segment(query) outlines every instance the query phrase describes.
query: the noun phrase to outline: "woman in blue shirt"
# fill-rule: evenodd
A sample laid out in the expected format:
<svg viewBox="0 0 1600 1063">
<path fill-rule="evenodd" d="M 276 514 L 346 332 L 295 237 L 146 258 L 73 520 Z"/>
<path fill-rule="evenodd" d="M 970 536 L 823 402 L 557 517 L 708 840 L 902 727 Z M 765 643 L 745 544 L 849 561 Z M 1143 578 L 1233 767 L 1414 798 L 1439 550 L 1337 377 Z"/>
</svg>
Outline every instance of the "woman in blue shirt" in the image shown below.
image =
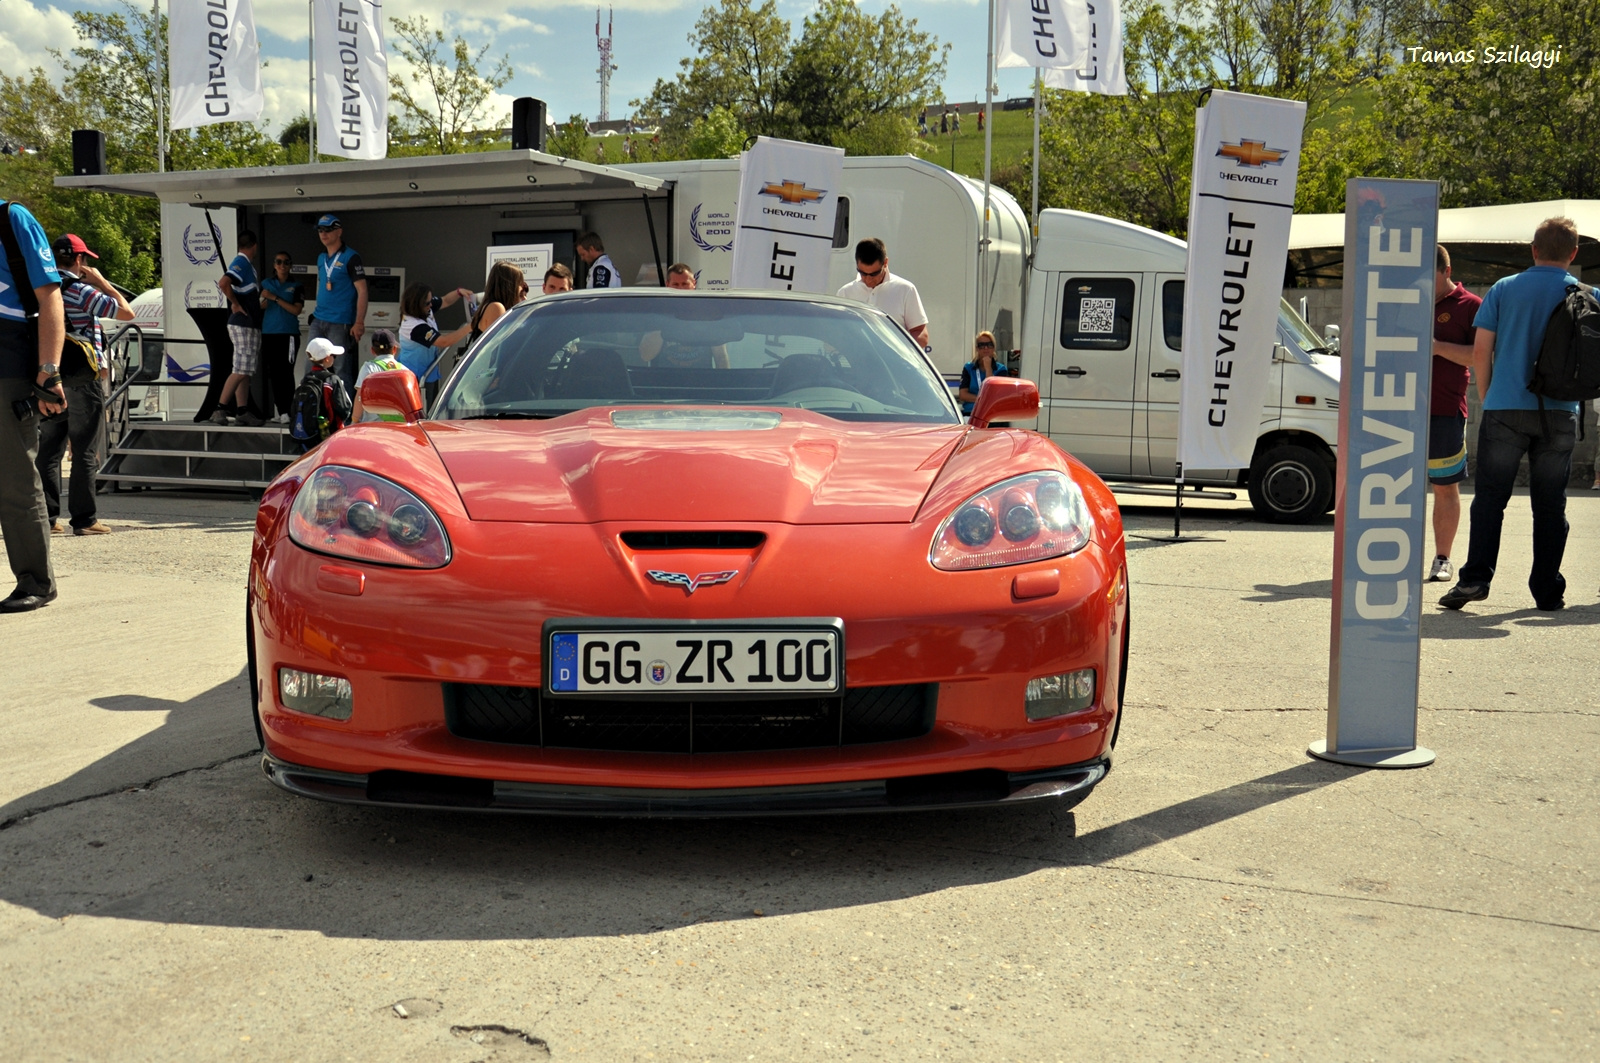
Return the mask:
<svg viewBox="0 0 1600 1063">
<path fill-rule="evenodd" d="M 970 415 L 984 380 L 990 377 L 1008 375 L 1007 367 L 996 359 L 995 336 L 987 330 L 979 333 L 976 338 L 974 359 L 965 364 L 962 371 L 958 394 L 964 414 Z"/>
<path fill-rule="evenodd" d="M 433 316 L 436 311 L 473 294 L 465 289 L 458 288 L 442 297 L 435 297 L 430 287 L 419 281 L 407 286 L 402 296 L 399 355 L 400 362 L 414 373 L 424 390 L 425 401 L 431 404 L 441 376 L 436 365 L 444 351 L 461 343 L 471 334 L 472 326 L 470 321 L 449 333 L 441 333 Z"/>
<path fill-rule="evenodd" d="M 261 283 L 260 299 L 263 307 L 261 351 L 268 386 L 279 420 L 287 423 L 293 392 L 296 386 L 294 372 L 299 352 L 300 326 L 298 316 L 304 307 L 304 295 L 299 284 L 291 280 L 292 259 L 288 252 L 280 251 L 273 256 L 271 273 Z"/>
</svg>

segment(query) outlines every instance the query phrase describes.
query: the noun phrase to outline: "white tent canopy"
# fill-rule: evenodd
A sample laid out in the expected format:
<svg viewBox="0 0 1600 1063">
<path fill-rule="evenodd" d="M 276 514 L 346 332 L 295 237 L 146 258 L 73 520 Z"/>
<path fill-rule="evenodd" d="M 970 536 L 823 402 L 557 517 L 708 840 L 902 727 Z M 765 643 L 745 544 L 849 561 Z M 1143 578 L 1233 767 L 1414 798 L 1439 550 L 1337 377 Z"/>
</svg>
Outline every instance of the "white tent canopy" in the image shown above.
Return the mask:
<svg viewBox="0 0 1600 1063">
<path fill-rule="evenodd" d="M 1576 222 L 1581 237 L 1600 240 L 1600 200 L 1566 200 L 1461 208 L 1447 208 L 1439 212 L 1439 242 L 1448 245 L 1455 243 L 1529 243 L 1538 224 L 1548 217 L 1567 216 Z M 1345 215 L 1341 214 L 1296 214 L 1292 220 L 1289 246 L 1290 250 L 1344 246 Z"/>
</svg>

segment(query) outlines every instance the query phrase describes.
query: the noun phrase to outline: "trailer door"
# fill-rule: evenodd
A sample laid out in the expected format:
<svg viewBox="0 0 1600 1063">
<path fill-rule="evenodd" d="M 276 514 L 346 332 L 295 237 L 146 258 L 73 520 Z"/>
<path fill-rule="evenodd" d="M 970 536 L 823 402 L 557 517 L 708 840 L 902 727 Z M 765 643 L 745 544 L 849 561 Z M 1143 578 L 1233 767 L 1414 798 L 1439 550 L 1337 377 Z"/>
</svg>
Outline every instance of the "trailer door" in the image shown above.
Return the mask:
<svg viewBox="0 0 1600 1063">
<path fill-rule="evenodd" d="M 1052 370 L 1048 383 L 1049 435 L 1060 445 L 1102 475 L 1127 475 L 1131 473 L 1135 374 L 1143 315 L 1139 311 L 1141 274 L 1064 274 L 1059 287 L 1058 313 L 1051 341 L 1053 349 Z"/>
</svg>

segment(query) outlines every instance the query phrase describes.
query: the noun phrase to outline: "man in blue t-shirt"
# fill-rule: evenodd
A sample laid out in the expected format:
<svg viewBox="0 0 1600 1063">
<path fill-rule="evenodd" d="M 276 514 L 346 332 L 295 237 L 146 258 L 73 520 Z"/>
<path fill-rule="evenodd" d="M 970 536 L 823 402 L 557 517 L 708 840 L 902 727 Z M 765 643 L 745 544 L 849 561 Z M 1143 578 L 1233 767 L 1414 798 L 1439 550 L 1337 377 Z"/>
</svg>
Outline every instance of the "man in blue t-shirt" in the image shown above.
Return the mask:
<svg viewBox="0 0 1600 1063">
<path fill-rule="evenodd" d="M 368 301 L 367 283 L 360 255 L 343 243 L 342 222 L 335 214 L 324 214 L 317 220 L 316 231 L 325 250 L 318 257 L 318 284 L 314 294 L 316 306 L 309 324 L 307 340 L 324 337 L 344 351 L 336 357 L 335 373 L 346 382 L 347 389 L 353 391 L 360 359 L 358 342 L 363 333 Z"/>
<path fill-rule="evenodd" d="M 0 603 L 0 613 L 35 610 L 58 597 L 49 554 L 48 518 L 42 483 L 36 465 L 39 415 L 60 413 L 67 404 L 57 363 L 66 335 L 60 282 L 51 245 L 40 225 L 27 209 L 16 203 L 3 203 L 0 246 L 0 532 L 17 585 Z"/>
<path fill-rule="evenodd" d="M 226 324 L 233 350 L 230 372 L 221 390 L 218 408 L 212 413 L 211 421 L 223 425 L 234 423 L 250 427 L 260 427 L 264 421 L 249 409 L 251 379 L 260 367 L 261 321 L 260 285 L 254 264 L 258 249 L 256 236 L 252 230 L 242 230 L 237 237 L 238 253 L 217 283 L 232 311 Z"/>
<path fill-rule="evenodd" d="M 1439 600 L 1444 608 L 1459 609 L 1466 603 L 1487 598 L 1498 558 L 1504 513 L 1524 454 L 1529 459 L 1529 490 L 1533 516 L 1533 555 L 1529 586 L 1539 611 L 1563 609 L 1565 581 L 1560 568 L 1569 531 L 1564 509 L 1580 406 L 1575 402 L 1540 400 L 1527 387 L 1551 315 L 1576 280 L 1566 272 L 1578 251 L 1579 235 L 1575 224 L 1566 217 L 1545 219 L 1535 231 L 1531 247 L 1534 266 L 1523 272 L 1500 280 L 1490 288 L 1475 316 L 1474 374 L 1483 409 L 1478 443 L 1474 498 L 1470 511 L 1469 553 L 1457 584 Z"/>
</svg>

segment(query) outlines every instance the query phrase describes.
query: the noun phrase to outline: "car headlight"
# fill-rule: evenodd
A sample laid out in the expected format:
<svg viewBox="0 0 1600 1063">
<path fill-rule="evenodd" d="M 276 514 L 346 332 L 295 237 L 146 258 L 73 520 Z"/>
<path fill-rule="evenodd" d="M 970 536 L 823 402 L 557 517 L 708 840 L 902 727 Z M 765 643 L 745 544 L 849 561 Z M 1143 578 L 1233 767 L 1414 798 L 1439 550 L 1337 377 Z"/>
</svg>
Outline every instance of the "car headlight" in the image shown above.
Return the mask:
<svg viewBox="0 0 1600 1063">
<path fill-rule="evenodd" d="M 451 560 L 450 542 L 440 521 L 419 497 L 390 480 L 357 469 L 332 465 L 319 468 L 299 489 L 289 517 L 290 540 L 307 549 L 344 558 L 381 564 L 418 568 L 440 568 Z"/>
<path fill-rule="evenodd" d="M 1081 490 L 1071 478 L 1056 471 L 1029 473 L 997 483 L 962 503 L 940 525 L 930 546 L 929 561 L 937 569 L 955 571 L 1005 566 L 1070 554 L 1084 547 L 1093 536 L 1093 521 Z"/>
</svg>

